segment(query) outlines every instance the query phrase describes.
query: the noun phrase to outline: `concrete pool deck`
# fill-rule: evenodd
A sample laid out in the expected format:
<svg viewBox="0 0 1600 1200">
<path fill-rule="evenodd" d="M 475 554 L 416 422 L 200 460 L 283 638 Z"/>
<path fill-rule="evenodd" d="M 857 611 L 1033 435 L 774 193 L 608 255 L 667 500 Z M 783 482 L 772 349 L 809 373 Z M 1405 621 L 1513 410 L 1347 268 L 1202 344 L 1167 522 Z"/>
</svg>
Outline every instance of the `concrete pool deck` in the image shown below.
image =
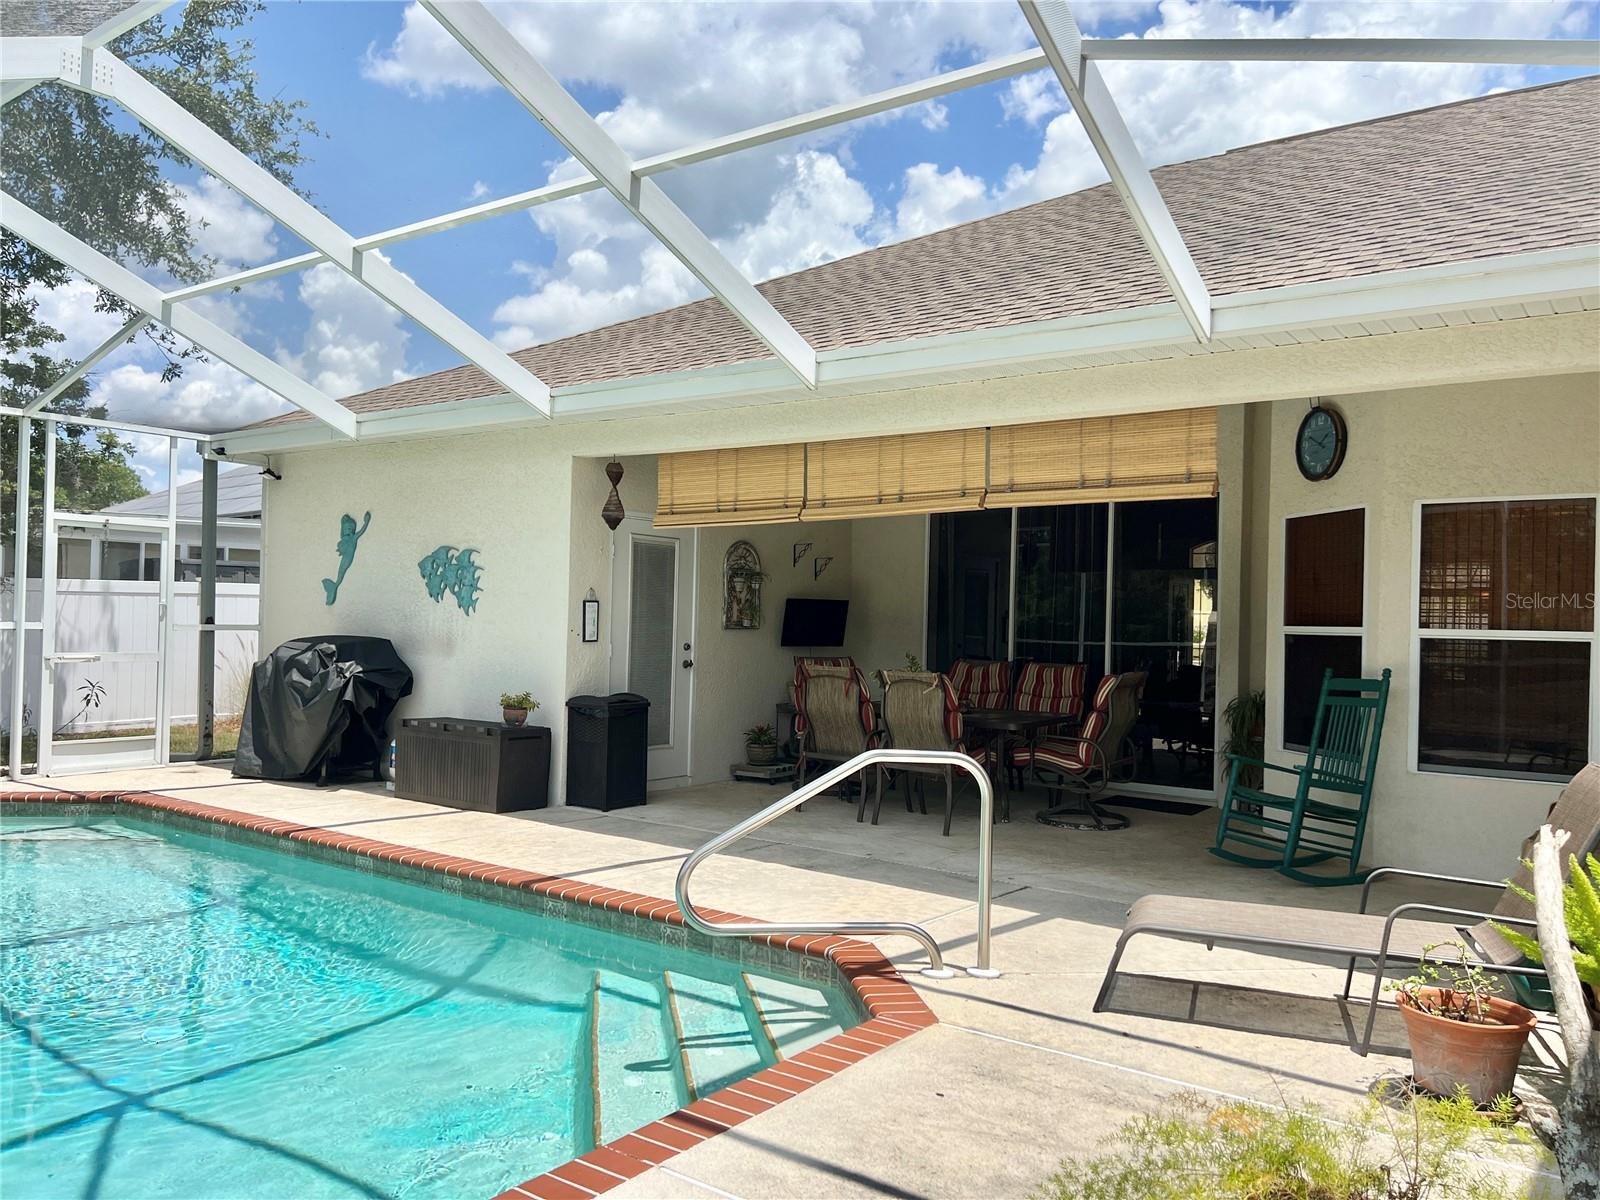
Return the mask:
<svg viewBox="0 0 1600 1200">
<path fill-rule="evenodd" d="M 614 1197 L 1025 1196 L 1065 1157 L 1096 1152 L 1122 1122 L 1180 1091 L 1269 1102 L 1310 1101 L 1336 1111 L 1360 1100 L 1375 1081 L 1407 1073 L 1403 1033 L 1393 1011 L 1380 1012 L 1375 1054 L 1361 1059 L 1347 1047 L 1366 1005 L 1339 1003 L 1340 967 L 1147 938 L 1130 945 L 1109 1013 L 1090 1012 L 1127 904 L 1150 890 L 1346 910 L 1358 900 L 1354 889 L 1306 889 L 1274 874 L 1233 867 L 1205 853 L 1214 818 L 1135 809 L 1127 832 L 1085 833 L 1047 828 L 1031 820 L 1036 800 L 1018 799 L 1015 822 L 995 828 L 994 979 L 929 980 L 911 971 L 921 951 L 903 939 L 879 940 L 941 1022 L 605 1193 Z M 186 765 L 21 783 L 45 791 L 139 791 L 668 898 L 682 854 L 779 796 L 763 785 L 730 783 L 653 794 L 647 806 L 606 814 L 572 807 L 505 816 L 473 813 L 397 799 L 379 786 L 327 788 L 231 779 L 225 766 Z M 927 926 L 956 966 L 971 964 L 976 926 L 976 803 L 967 795 L 950 838 L 940 837 L 941 816 L 908 813 L 891 793 L 878 828 L 855 823 L 855 807 L 825 797 L 765 828 L 696 875 L 696 903 L 765 918 L 910 920 Z M 1419 898 L 1470 907 L 1482 896 L 1441 885 L 1375 888 L 1375 908 Z M 1538 1037 L 1526 1067 L 1530 1080 L 1551 1062 Z"/>
</svg>

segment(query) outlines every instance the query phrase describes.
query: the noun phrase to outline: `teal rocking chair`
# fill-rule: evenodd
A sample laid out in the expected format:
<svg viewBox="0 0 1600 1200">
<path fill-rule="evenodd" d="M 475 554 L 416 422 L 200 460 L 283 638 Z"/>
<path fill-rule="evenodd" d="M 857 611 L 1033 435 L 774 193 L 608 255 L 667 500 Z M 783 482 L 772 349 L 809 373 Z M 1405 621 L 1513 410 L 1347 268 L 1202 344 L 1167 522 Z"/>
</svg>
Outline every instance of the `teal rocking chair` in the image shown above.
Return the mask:
<svg viewBox="0 0 1600 1200">
<path fill-rule="evenodd" d="M 1324 674 L 1305 765 L 1286 767 L 1230 753 L 1230 769 L 1213 854 L 1250 867 L 1275 867 L 1282 875 L 1316 887 L 1362 883 L 1367 874 L 1359 865 L 1390 682 L 1390 669 L 1384 669 L 1380 679 L 1339 679 L 1329 670 Z M 1293 796 L 1267 791 L 1266 773 L 1278 772 L 1295 778 Z M 1335 875 L 1311 874 L 1303 868 L 1337 858 L 1347 862 L 1347 873 Z M 1243 767 L 1259 767 L 1264 779 L 1259 787 L 1241 783 Z M 1232 849 L 1235 844 L 1269 852 L 1269 856 Z M 1339 794 L 1339 799 L 1312 799 L 1310 792 Z"/>
</svg>

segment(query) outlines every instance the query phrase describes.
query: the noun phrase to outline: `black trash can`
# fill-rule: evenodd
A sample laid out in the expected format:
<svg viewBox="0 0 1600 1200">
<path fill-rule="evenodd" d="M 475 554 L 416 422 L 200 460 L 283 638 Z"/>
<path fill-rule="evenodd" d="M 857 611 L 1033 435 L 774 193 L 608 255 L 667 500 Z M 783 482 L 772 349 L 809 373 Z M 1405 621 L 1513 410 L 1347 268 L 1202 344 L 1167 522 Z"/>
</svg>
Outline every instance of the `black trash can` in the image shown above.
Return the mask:
<svg viewBox="0 0 1600 1200">
<path fill-rule="evenodd" d="M 568 719 L 567 804 L 605 811 L 644 804 L 646 791 L 649 699 L 633 693 L 616 693 L 609 696 L 579 695 L 567 700 Z"/>
</svg>

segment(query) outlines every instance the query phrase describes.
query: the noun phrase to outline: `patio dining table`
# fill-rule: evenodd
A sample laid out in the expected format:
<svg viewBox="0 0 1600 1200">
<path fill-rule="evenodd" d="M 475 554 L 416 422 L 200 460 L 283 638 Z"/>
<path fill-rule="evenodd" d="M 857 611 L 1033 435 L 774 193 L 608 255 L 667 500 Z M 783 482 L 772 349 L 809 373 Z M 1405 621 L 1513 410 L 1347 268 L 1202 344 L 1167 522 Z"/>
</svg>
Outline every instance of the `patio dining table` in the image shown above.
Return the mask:
<svg viewBox="0 0 1600 1200">
<path fill-rule="evenodd" d="M 998 800 L 996 819 L 1000 822 L 1010 822 L 1011 785 L 1009 768 L 1013 745 L 1018 735 L 1032 736 L 1042 729 L 1077 723 L 1059 713 L 1004 709 L 971 709 L 963 711 L 963 721 L 966 728 L 995 734 L 998 775 Z"/>
</svg>

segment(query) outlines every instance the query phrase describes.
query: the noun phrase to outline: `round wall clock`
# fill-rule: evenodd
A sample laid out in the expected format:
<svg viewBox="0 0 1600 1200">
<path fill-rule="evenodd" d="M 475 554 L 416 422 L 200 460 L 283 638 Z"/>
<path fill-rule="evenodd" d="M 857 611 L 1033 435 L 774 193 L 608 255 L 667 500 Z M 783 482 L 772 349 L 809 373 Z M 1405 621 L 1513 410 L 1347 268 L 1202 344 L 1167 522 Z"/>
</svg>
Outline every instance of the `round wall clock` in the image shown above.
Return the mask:
<svg viewBox="0 0 1600 1200">
<path fill-rule="evenodd" d="M 1347 449 L 1347 426 L 1341 415 L 1335 410 L 1315 404 L 1301 422 L 1295 440 L 1296 465 L 1306 479 L 1314 482 L 1329 479 L 1340 469 Z"/>
</svg>

